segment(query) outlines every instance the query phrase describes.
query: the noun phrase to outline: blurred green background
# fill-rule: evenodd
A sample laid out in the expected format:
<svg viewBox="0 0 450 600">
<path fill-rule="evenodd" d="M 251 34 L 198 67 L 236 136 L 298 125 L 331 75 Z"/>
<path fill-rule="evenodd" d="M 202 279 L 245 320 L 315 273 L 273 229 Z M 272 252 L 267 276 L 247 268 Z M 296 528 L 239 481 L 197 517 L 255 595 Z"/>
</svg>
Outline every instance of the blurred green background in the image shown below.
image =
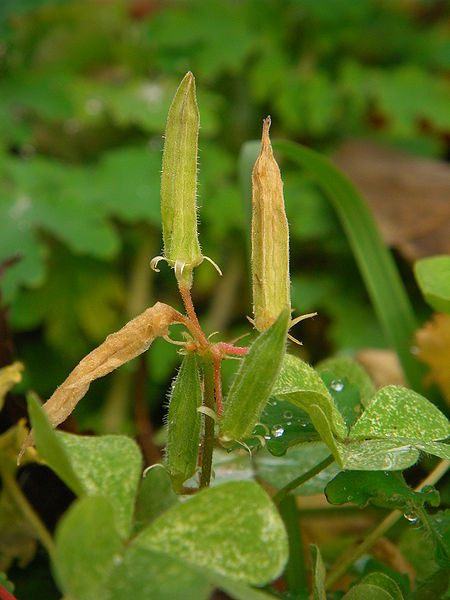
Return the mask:
<svg viewBox="0 0 450 600">
<path fill-rule="evenodd" d="M 429 0 L 316 0 L 174 1 L 128 0 L 79 1 L 5 0 L 1 3 L 0 84 L 0 248 L 2 309 L 12 331 L 16 356 L 27 365 L 23 388 L 33 388 L 46 399 L 83 355 L 155 300 L 179 304 L 172 273 L 163 267 L 160 274 L 151 273 L 148 261 L 161 250 L 159 197 L 162 139 L 169 104 L 178 84 L 188 69 L 196 76 L 201 121 L 199 165 L 200 236 L 203 251 L 223 267 L 223 280 L 205 263 L 196 272 L 194 295 L 205 328 L 231 335 L 247 331 L 245 316 L 251 313 L 247 263 L 248 233 L 245 207 L 240 195 L 237 174 L 238 151 L 245 140 L 259 138 L 263 117 L 272 114 L 272 137 L 286 137 L 331 155 L 347 139 L 363 138 L 431 158 L 446 158 L 450 121 L 447 70 L 449 62 L 448 3 Z M 287 163 L 281 163 L 291 233 L 293 305 L 299 313 L 318 310 L 321 317 L 300 326 L 296 335 L 305 341 L 304 356 L 313 361 L 338 351 L 353 351 L 370 346 L 381 347 L 385 344 L 338 221 L 312 180 Z M 133 431 L 132 393 L 136 364 L 96 384 L 77 413 L 81 426 L 101 431 L 121 429 Z M 151 408 L 153 420 L 160 422 L 165 391 L 177 361 L 176 349 L 159 341 L 150 350 L 139 373 L 146 383 L 144 403 Z M 415 295 L 408 262 L 399 258 L 404 278 Z"/>
</svg>

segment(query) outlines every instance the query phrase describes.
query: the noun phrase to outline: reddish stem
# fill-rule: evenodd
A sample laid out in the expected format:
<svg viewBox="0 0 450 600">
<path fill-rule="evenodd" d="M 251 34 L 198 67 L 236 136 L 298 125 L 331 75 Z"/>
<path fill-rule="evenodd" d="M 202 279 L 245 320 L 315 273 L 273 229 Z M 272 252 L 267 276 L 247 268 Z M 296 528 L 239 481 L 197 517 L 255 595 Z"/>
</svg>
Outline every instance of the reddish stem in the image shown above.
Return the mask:
<svg viewBox="0 0 450 600">
<path fill-rule="evenodd" d="M 248 347 L 237 347 L 230 343 L 223 342 L 219 342 L 215 345 L 220 348 L 220 351 L 224 354 L 228 354 L 232 355 L 241 356 L 245 355 L 248 353 L 249 349 Z"/>
<path fill-rule="evenodd" d="M 186 311 L 187 315 L 191 321 L 195 328 L 196 336 L 203 347 L 207 347 L 209 343 L 202 329 L 198 320 L 192 300 L 190 289 L 180 284 L 179 285 L 179 289 Z"/>
<path fill-rule="evenodd" d="M 2 586 L 0 584 L 0 599 L 3 600 L 16 600 L 15 596 L 14 596 L 9 592 Z"/>
<path fill-rule="evenodd" d="M 213 359 L 214 375 L 215 397 L 217 410 L 217 414 L 219 419 L 221 418 L 223 411 L 223 400 L 222 393 L 221 378 L 220 365 L 221 359 L 220 355 L 214 353 Z"/>
</svg>

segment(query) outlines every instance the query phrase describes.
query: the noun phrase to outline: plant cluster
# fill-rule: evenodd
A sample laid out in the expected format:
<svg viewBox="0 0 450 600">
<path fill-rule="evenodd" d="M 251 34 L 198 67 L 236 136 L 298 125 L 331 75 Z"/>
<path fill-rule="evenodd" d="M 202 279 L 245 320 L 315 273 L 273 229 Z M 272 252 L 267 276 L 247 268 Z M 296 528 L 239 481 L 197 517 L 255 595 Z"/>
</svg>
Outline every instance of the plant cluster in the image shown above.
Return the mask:
<svg viewBox="0 0 450 600">
<path fill-rule="evenodd" d="M 439 492 L 433 487 L 448 470 L 450 424 L 439 408 L 414 389 L 391 385 L 376 390 L 367 373 L 349 357 L 329 358 L 313 368 L 285 347 L 289 329 L 310 314 L 291 319 L 288 236 L 281 177 L 269 137 L 270 118 L 266 119 L 252 172 L 252 258 L 253 324 L 258 334 L 249 346 L 237 345 L 237 341 L 214 341 L 202 329 L 191 298 L 194 270 L 205 260 L 198 240 L 196 195 L 199 118 L 193 74 L 189 72 L 181 82 L 170 108 L 166 128 L 161 189 L 164 253 L 151 261 L 155 270 L 163 260 L 172 268 L 186 313 L 158 301 L 88 354 L 42 407 L 34 393 L 27 397 L 32 430 L 27 436 L 23 421 L 1 436 L 2 501 L 14 501 L 14 509 L 29 522 L 49 553 L 56 581 L 66 596 L 76 600 L 121 598 L 125 595 L 138 599 L 209 598 L 216 587 L 238 600 L 290 598 L 400 599 L 447 593 L 450 562 L 448 511 L 428 513 L 425 506 L 439 507 Z M 146 351 L 157 337 L 180 347 L 182 362 L 170 391 L 165 462 L 142 471 L 142 456 L 134 441 L 122 435 L 81 436 L 54 430 L 72 411 L 94 381 Z M 340 208 L 363 275 L 369 285 L 379 277 L 369 261 L 375 255 L 384 267 L 385 289 L 398 302 L 397 329 L 391 339 L 411 383 L 418 381 L 415 358 L 402 347 L 410 332 L 410 307 L 392 260 L 384 247 L 368 212 L 363 218 L 368 241 L 359 242 L 352 209 L 364 206 L 350 183 L 321 156 L 294 143 L 278 142 L 277 147 L 311 169 L 322 173 L 333 203 Z M 294 493 L 311 493 L 323 490 L 330 504 L 372 505 L 393 511 L 352 553 L 333 566 L 327 577 L 319 546 L 311 545 L 312 580 L 307 581 Z M 395 571 L 373 568 L 361 574 L 346 593 L 338 586 L 343 574 L 404 514 L 409 522 L 420 522 L 433 545 L 436 570 L 415 592 Z M 17 450 L 22 461 L 43 460 L 78 497 L 60 521 L 53 539 L 28 503 L 15 480 Z M 450 312 L 448 285 L 449 256 L 420 261 L 416 273 L 425 298 L 441 311 Z M 443 459 L 414 491 L 406 482 L 401 472 L 416 463 L 422 453 Z M 3 394 L 20 379 L 21 365 L 16 363 L 0 371 Z M 226 390 L 222 385 L 221 364 L 231 357 L 241 361 Z M 248 461 L 247 452 L 254 455 L 250 473 L 244 478 L 228 461 Z M 376 285 L 371 294 L 376 310 L 383 299 Z M 169 327 L 182 324 L 181 339 L 175 339 Z M 393 317 L 388 313 L 380 319 L 388 333 Z M 248 160 L 255 148 L 253 143 L 244 154 Z M 225 450 L 213 453 L 217 441 Z M 284 589 L 272 585 L 278 579 Z"/>
</svg>

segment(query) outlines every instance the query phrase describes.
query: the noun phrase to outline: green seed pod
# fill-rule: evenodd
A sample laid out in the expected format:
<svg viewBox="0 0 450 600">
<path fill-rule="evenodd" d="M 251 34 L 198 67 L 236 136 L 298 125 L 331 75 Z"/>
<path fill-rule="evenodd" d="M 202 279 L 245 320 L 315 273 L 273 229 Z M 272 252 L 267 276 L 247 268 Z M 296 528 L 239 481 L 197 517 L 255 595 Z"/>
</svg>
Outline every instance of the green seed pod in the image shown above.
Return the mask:
<svg viewBox="0 0 450 600">
<path fill-rule="evenodd" d="M 168 436 L 166 454 L 167 466 L 175 491 L 180 492 L 185 481 L 194 475 L 197 464 L 201 420 L 201 416 L 197 409 L 202 405 L 202 396 L 200 379 L 196 355 L 189 353 L 184 358 L 175 381 L 171 394 L 168 415 Z"/>
<path fill-rule="evenodd" d="M 290 313 L 289 309 L 284 309 L 269 329 L 259 335 L 242 361 L 241 366 L 231 386 L 225 405 L 224 413 L 220 423 L 221 437 L 223 441 L 244 440 L 251 435 L 269 397 L 281 367 L 285 351 L 286 337 L 290 320 Z"/>
<path fill-rule="evenodd" d="M 174 269 L 178 280 L 191 284 L 192 269 L 201 263 L 203 259 L 198 239 L 197 228 L 197 211 L 196 202 L 198 135 L 200 121 L 196 97 L 194 74 L 188 72 L 182 81 L 176 93 L 169 111 L 165 134 L 165 139 L 162 168 L 161 191 L 161 204 L 164 250 L 164 257 Z"/>
<path fill-rule="evenodd" d="M 265 331 L 275 320 L 282 310 L 286 308 L 290 311 L 289 244 L 289 234 L 288 223 L 285 212 L 283 193 L 283 185 L 278 165 L 274 157 L 269 136 L 269 131 L 271 120 L 269 116 L 264 121 L 260 154 L 256 160 L 252 174 L 252 262 L 254 318 L 256 328 L 260 331 Z"/>
</svg>

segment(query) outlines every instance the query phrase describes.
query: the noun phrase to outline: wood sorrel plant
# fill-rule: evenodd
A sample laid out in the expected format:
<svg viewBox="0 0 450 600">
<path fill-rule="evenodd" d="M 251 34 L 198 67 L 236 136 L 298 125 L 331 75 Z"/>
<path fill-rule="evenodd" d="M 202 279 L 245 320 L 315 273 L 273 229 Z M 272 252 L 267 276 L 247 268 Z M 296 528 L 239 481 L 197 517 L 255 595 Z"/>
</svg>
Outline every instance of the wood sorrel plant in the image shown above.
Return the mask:
<svg viewBox="0 0 450 600">
<path fill-rule="evenodd" d="M 265 585 L 281 573 L 287 561 L 287 534 L 273 503 L 278 504 L 288 531 L 291 548 L 298 547 L 299 532 L 292 493 L 308 483 L 315 492 L 324 490 L 330 503 L 371 504 L 404 512 L 410 520 L 420 520 L 429 531 L 436 548 L 435 562 L 443 569 L 450 566 L 450 553 L 445 543 L 442 525 L 427 515 L 424 504 L 439 505 L 439 493 L 422 485 L 414 492 L 397 472 L 414 465 L 422 451 L 444 459 L 424 483 L 432 485 L 448 470 L 450 424 L 444 415 L 422 395 L 400 386 L 387 386 L 376 391 L 366 372 L 349 358 L 331 358 L 313 368 L 285 350 L 289 328 L 307 315 L 291 319 L 288 222 L 285 215 L 282 182 L 269 137 L 270 117 L 264 121 L 261 146 L 252 171 L 252 236 L 253 323 L 260 334 L 249 348 L 225 341 L 212 342 L 200 325 L 191 297 L 194 270 L 203 260 L 197 232 L 196 184 L 199 119 L 193 74 L 187 73 L 176 93 L 167 120 L 161 189 L 164 254 L 151 260 L 155 270 L 162 259 L 173 269 L 186 314 L 159 302 L 136 317 L 83 359 L 42 408 L 32 395 L 28 402 L 33 429 L 21 448 L 26 460 L 34 460 L 30 445 L 35 441 L 40 456 L 80 498 L 60 523 L 55 543 L 40 521 L 33 520 L 35 529 L 51 555 L 57 578 L 66 595 L 74 600 L 122 597 L 176 599 L 188 588 L 195 589 L 195 599 L 209 597 L 213 585 L 223 588 L 232 598 L 273 598 L 273 594 L 253 591 L 248 585 Z M 53 431 L 72 411 L 94 381 L 146 351 L 157 336 L 179 345 L 183 360 L 171 390 L 167 424 L 167 446 L 164 470 L 152 469 L 140 486 L 141 456 L 133 441 L 120 435 L 88 438 Z M 310 464 L 281 484 L 278 471 L 260 463 L 257 475 L 276 490 L 271 501 L 256 482 L 234 481 L 209 489 L 215 438 L 229 450 L 245 447 L 256 452 L 264 445 L 272 455 L 281 457 L 290 449 L 313 457 L 307 464 L 299 453 L 298 465 Z M 326 598 L 326 590 L 399 516 L 394 512 L 325 580 L 325 568 L 317 548 L 312 548 L 314 597 Z M 291 597 L 305 597 L 307 590 L 302 558 L 292 553 L 285 574 Z M 223 400 L 221 361 L 235 357 L 242 361 Z M 27 513 L 31 514 L 11 476 L 16 466 L 10 460 L 1 477 Z M 361 582 L 355 598 L 364 598 L 368 587 L 393 590 L 392 584 L 381 577 Z M 184 342 L 170 339 L 170 325 L 177 323 L 186 327 Z M 99 553 L 92 552 L 92 537 L 98 534 L 104 543 Z M 340 194 L 343 188 L 335 173 L 320 163 L 322 171 L 335 178 Z M 196 496 L 180 504 L 174 492 Z M 285 146 L 294 158 L 302 151 L 299 146 Z M 14 438 L 21 443 L 26 433 L 19 426 Z M 158 573 L 170 573 L 160 588 Z M 157 503 L 148 501 L 152 494 L 161 493 Z M 312 481 L 323 470 L 321 481 Z"/>
</svg>

